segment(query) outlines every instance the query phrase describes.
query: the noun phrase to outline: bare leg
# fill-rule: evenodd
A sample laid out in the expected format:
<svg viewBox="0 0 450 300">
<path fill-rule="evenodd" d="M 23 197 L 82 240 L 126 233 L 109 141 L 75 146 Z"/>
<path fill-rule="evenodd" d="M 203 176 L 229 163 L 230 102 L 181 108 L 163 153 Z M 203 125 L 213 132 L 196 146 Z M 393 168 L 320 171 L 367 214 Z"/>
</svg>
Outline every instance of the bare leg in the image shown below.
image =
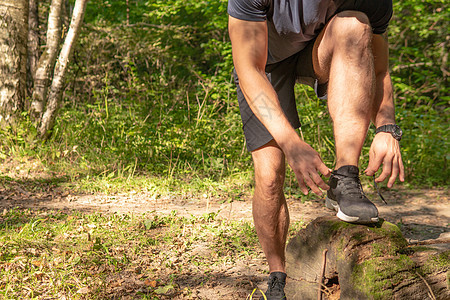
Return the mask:
<svg viewBox="0 0 450 300">
<path fill-rule="evenodd" d="M 327 25 L 315 42 L 313 54 L 314 68 L 320 82 L 329 82 L 328 99 L 328 105 L 334 128 L 337 162 L 335 167 L 337 169 L 344 165 L 351 165 L 358 166 L 359 158 L 370 122 L 375 92 L 375 76 L 373 58 L 371 46 L 372 34 L 369 20 L 365 14 L 355 11 L 344 11 L 335 16 Z"/>
<path fill-rule="evenodd" d="M 268 261 L 270 272 L 285 272 L 285 248 L 286 240 L 289 224 L 289 216 L 286 202 L 283 191 L 283 187 L 285 176 L 285 158 L 283 152 L 273 140 L 264 146 L 252 152 L 255 169 L 255 192 L 253 198 L 253 215 L 255 226 L 259 240 Z"/>
</svg>

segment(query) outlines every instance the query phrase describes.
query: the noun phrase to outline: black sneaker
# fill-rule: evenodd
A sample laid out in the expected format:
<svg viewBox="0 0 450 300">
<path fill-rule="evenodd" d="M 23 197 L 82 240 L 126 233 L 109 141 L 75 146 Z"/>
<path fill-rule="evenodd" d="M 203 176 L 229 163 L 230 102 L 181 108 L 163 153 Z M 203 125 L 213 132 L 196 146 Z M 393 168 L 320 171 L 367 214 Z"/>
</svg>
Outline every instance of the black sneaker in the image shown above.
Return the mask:
<svg viewBox="0 0 450 300">
<path fill-rule="evenodd" d="M 378 211 L 376 207 L 364 194 L 359 178 L 359 169 L 355 166 L 347 165 L 349 166 L 343 166 L 337 170 L 333 171 L 329 181 L 330 188 L 327 192 L 326 207 L 338 211 L 337 216 L 340 219 L 347 222 L 363 224 L 375 223 L 379 220 L 378 215 Z"/>
<path fill-rule="evenodd" d="M 286 273 L 280 272 L 273 272 L 269 275 L 268 284 L 268 288 L 266 292 L 265 293 L 266 298 L 265 299 L 263 294 L 263 296 L 261 296 L 260 300 L 266 300 L 264 299 L 271 300 L 286 300 L 286 295 L 285 297 L 284 289 L 286 282 L 286 277 L 287 277 Z"/>
</svg>

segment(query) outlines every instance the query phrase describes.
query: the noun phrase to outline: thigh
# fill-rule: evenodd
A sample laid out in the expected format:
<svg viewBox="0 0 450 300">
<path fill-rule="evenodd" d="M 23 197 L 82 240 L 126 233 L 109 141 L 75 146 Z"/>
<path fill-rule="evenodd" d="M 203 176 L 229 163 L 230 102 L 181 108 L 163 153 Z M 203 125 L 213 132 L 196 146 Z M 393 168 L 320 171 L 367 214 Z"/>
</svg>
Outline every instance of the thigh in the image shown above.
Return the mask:
<svg viewBox="0 0 450 300">
<path fill-rule="evenodd" d="M 341 0 L 337 2 L 338 9 L 335 14 L 327 23 L 316 39 L 313 49 L 313 66 L 320 83 L 327 81 L 334 43 L 333 39 L 336 35 L 336 33 L 342 34 L 342 30 L 337 30 L 335 33 L 330 29 L 338 16 L 343 18 L 351 16 L 355 17 L 362 22 L 370 24 L 373 34 L 381 34 L 385 32 L 393 13 L 392 0 L 379 0 L 375 1 L 371 0 Z"/>
<path fill-rule="evenodd" d="M 368 26 L 369 20 L 367 16 L 362 12 L 358 11 L 352 11 L 348 10 L 348 11 L 339 12 L 330 19 L 317 37 L 313 47 L 312 55 L 314 71 L 320 83 L 324 83 L 328 81 L 330 68 L 334 50 L 340 50 L 343 43 L 347 45 L 342 41 L 346 41 L 350 38 L 357 40 L 354 29 L 360 27 L 360 25 Z"/>
</svg>

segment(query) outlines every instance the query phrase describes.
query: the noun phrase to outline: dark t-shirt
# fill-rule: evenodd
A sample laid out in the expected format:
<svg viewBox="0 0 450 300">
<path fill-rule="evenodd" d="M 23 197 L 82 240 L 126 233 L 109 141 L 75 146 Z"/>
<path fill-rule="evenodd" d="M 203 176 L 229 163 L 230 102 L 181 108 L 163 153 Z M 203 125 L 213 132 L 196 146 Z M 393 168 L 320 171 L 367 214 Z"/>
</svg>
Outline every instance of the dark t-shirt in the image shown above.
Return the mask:
<svg viewBox="0 0 450 300">
<path fill-rule="evenodd" d="M 228 14 L 233 17 L 241 20 L 252 21 L 263 21 L 267 20 L 269 44 L 268 42 L 268 64 L 278 62 L 302 50 L 312 40 L 317 36 L 331 17 L 340 11 L 351 9 L 365 12 L 369 17 L 374 33 L 379 34 L 385 32 L 392 14 L 392 0 L 229 0 L 228 5 Z"/>
</svg>

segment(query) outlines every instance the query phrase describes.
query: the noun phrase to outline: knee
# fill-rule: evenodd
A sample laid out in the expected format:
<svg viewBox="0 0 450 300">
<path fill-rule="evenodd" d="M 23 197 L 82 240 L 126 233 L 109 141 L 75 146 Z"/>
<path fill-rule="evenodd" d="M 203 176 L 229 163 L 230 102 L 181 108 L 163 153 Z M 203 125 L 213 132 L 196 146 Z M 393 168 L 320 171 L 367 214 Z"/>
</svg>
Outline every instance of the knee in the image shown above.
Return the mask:
<svg viewBox="0 0 450 300">
<path fill-rule="evenodd" d="M 255 170 L 255 200 L 261 200 L 268 204 L 267 200 L 278 200 L 283 194 L 283 188 L 285 176 L 285 156 L 273 140 L 265 146 L 252 152 Z"/>
<path fill-rule="evenodd" d="M 333 21 L 332 36 L 337 50 L 343 50 L 352 52 L 369 49 L 372 37 L 372 32 L 370 22 L 366 14 L 358 11 L 345 11 L 340 13 L 339 13 Z"/>
<path fill-rule="evenodd" d="M 283 196 L 284 177 L 285 177 L 284 171 L 278 170 L 272 170 L 274 171 L 265 172 L 262 174 L 255 174 L 255 193 L 256 193 L 265 200 L 277 200 Z"/>
</svg>

